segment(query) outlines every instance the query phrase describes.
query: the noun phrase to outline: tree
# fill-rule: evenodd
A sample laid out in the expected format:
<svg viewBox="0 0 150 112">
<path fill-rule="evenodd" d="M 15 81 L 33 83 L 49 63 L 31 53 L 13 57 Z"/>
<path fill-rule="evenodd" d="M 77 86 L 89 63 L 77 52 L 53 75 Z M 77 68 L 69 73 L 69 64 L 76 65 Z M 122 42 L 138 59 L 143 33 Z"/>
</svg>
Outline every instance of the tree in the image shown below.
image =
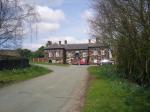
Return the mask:
<svg viewBox="0 0 150 112">
<path fill-rule="evenodd" d="M 20 48 L 16 50 L 20 55 L 21 57 L 30 59 L 31 57 L 32 59 L 32 52 L 30 50 L 26 49 L 20 49 Z"/>
<path fill-rule="evenodd" d="M 37 51 L 33 52 L 31 50 L 27 49 L 22 49 L 20 48 L 16 50 L 19 54 L 21 57 L 30 59 L 35 58 L 44 58 L 44 46 L 41 46 Z"/>
<path fill-rule="evenodd" d="M 10 48 L 15 45 L 16 46 L 20 45 L 20 43 L 22 39 L 22 37 L 25 31 L 26 25 L 28 23 L 35 22 L 37 17 L 36 16 L 36 12 L 33 6 L 30 5 L 20 0 L 0 0 L 0 47 L 3 48 Z"/>
<path fill-rule="evenodd" d="M 101 41 L 113 46 L 115 52 L 115 56 L 117 63 L 117 69 L 125 73 L 124 77 L 137 82 L 142 85 L 149 84 L 150 84 L 150 1 L 148 0 L 93 0 L 93 8 L 95 11 L 95 18 L 90 21 L 91 25 L 91 31 L 93 36 L 97 38 L 100 38 Z"/>
<path fill-rule="evenodd" d="M 41 46 L 38 50 L 33 53 L 33 58 L 44 58 L 44 46 Z"/>
</svg>

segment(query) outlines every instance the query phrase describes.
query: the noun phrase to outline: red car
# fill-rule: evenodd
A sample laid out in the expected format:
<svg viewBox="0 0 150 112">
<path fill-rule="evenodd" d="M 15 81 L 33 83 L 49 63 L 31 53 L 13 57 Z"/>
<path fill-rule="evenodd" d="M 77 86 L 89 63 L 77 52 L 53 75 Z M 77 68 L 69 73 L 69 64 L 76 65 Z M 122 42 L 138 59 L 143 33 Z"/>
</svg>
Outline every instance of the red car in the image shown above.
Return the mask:
<svg viewBox="0 0 150 112">
<path fill-rule="evenodd" d="M 80 65 L 87 65 L 87 61 L 83 59 L 80 60 Z"/>
</svg>

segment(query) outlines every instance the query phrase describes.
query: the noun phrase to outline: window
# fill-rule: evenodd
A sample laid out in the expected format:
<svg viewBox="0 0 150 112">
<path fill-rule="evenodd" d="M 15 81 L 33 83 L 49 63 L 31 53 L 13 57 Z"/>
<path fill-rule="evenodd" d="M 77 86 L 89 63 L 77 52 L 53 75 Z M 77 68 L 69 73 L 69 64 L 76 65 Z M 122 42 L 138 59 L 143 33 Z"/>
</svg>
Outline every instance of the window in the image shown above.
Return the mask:
<svg viewBox="0 0 150 112">
<path fill-rule="evenodd" d="M 59 57 L 60 55 L 59 51 L 56 51 L 56 57 Z"/>
<path fill-rule="evenodd" d="M 83 52 L 83 57 L 87 57 L 87 53 L 85 52 Z"/>
<path fill-rule="evenodd" d="M 75 51 L 75 53 L 81 53 L 79 51 Z"/>
<path fill-rule="evenodd" d="M 49 52 L 49 58 L 53 57 L 53 56 L 52 52 Z"/>
<path fill-rule="evenodd" d="M 93 53 L 94 56 L 98 55 L 98 51 L 96 49 Z"/>
<path fill-rule="evenodd" d="M 94 64 L 97 64 L 98 62 L 98 60 L 96 59 L 94 59 Z"/>
<path fill-rule="evenodd" d="M 105 50 L 101 50 L 101 55 L 105 55 Z"/>
<path fill-rule="evenodd" d="M 71 58 L 69 57 L 72 57 L 72 53 L 68 53 L 67 56 L 67 57 Z"/>
</svg>

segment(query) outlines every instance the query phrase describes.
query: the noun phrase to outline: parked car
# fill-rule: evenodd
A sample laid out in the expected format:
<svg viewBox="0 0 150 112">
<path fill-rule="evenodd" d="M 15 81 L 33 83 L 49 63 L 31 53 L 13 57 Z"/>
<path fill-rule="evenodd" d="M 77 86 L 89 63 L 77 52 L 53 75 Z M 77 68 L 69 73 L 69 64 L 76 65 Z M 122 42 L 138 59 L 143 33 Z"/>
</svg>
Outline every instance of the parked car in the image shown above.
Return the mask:
<svg viewBox="0 0 150 112">
<path fill-rule="evenodd" d="M 114 60 L 104 59 L 100 61 L 99 64 L 100 65 L 114 65 Z"/>
<path fill-rule="evenodd" d="M 80 61 L 80 65 L 87 65 L 87 61 L 85 59 L 81 59 Z"/>
</svg>

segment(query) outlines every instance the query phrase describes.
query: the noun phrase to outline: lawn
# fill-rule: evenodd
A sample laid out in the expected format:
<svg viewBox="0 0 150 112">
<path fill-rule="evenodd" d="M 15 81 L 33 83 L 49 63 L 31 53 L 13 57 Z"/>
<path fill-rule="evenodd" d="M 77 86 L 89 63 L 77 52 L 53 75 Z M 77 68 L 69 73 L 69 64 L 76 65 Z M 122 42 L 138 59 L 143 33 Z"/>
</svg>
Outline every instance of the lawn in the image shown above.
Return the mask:
<svg viewBox="0 0 150 112">
<path fill-rule="evenodd" d="M 44 75 L 50 72 L 51 72 L 51 71 L 45 68 L 36 66 L 32 66 L 22 69 L 6 70 L 0 71 L 0 86 L 4 86 L 4 85 L 16 82 L 25 80 L 33 78 L 39 76 Z"/>
<path fill-rule="evenodd" d="M 41 64 L 54 66 L 55 66 L 68 67 L 70 65 L 68 64 L 55 64 L 43 62 L 37 62 L 35 63 L 31 62 L 31 64 Z"/>
<path fill-rule="evenodd" d="M 106 66 L 100 67 L 96 66 L 94 67 L 90 67 L 88 70 L 91 75 L 91 79 L 89 87 L 87 91 L 86 97 L 85 100 L 85 104 L 83 108 L 82 112 L 150 112 L 150 89 L 145 89 L 135 84 L 131 83 L 130 83 L 127 81 L 118 77 L 119 75 L 118 73 L 113 70 L 112 66 Z"/>
</svg>

